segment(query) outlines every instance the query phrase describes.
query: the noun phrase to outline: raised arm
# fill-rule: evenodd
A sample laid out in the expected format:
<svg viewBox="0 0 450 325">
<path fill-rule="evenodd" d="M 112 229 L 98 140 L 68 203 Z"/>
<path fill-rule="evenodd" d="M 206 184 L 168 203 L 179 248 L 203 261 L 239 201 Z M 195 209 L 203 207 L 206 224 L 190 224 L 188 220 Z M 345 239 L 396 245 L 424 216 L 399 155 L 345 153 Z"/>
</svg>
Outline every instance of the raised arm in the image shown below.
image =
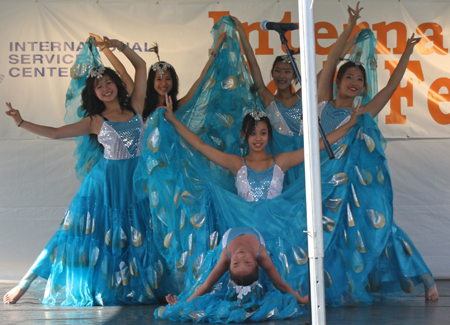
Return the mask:
<svg viewBox="0 0 450 325">
<path fill-rule="evenodd" d="M 380 91 L 374 97 L 371 101 L 364 106 L 364 112 L 371 112 L 374 117 L 378 115 L 379 113 L 390 99 L 397 88 L 399 84 L 402 79 L 408 65 L 410 57 L 413 51 L 415 45 L 419 42 L 421 38 L 415 38 L 413 33 L 410 39 L 408 39 L 406 47 L 399 62 L 397 66 L 393 72 L 386 86 Z"/>
<path fill-rule="evenodd" d="M 220 49 L 222 45 L 223 41 L 227 41 L 227 37 L 226 32 L 225 32 L 218 34 L 218 39 L 215 46 L 212 51 L 211 50 L 210 56 L 203 69 L 200 76 L 199 77 L 192 86 L 186 95 L 178 101 L 178 107 L 182 106 L 192 99 L 196 90 L 198 86 L 204 78 L 212 62 Z"/>
<path fill-rule="evenodd" d="M 273 100 L 273 96 L 271 92 L 267 88 L 263 80 L 260 68 L 258 64 L 254 53 L 244 28 L 241 22 L 235 17 L 231 16 L 234 23 L 236 29 L 239 35 L 240 41 L 249 65 L 255 87 L 259 97 L 264 107 L 266 109 Z"/>
<path fill-rule="evenodd" d="M 105 36 L 103 42 L 96 42 L 96 45 L 102 47 L 103 45 L 108 48 L 115 47 L 127 57 L 135 68 L 135 78 L 134 87 L 133 91 L 131 95 L 131 104 L 138 114 L 142 115 L 143 110 L 144 108 L 147 79 L 146 63 L 140 56 L 122 42 L 115 39 L 111 40 Z"/>
<path fill-rule="evenodd" d="M 360 11 L 364 8 L 359 8 L 359 2 L 358 2 L 355 10 L 348 6 L 348 11 L 349 15 L 348 24 L 346 28 L 341 34 L 338 38 L 336 42 L 331 49 L 326 62 L 318 80 L 318 102 L 333 100 L 333 84 L 336 67 L 343 52 L 346 46 L 348 40 L 356 24 L 357 20 L 360 16 Z"/>
<path fill-rule="evenodd" d="M 109 48 L 103 45 L 99 46 L 98 44 L 105 42 L 100 36 L 93 33 L 89 33 L 90 36 L 94 37 L 96 41 L 94 45 L 98 46 L 105 55 L 115 70 L 119 75 L 126 86 L 126 90 L 130 96 L 132 93 L 134 88 L 134 84 L 133 80 L 126 70 L 124 66 L 121 62 Z"/>
<path fill-rule="evenodd" d="M 25 130 L 40 136 L 46 137 L 54 139 L 67 138 L 80 136 L 88 134 L 98 134 L 102 125 L 103 121 L 101 117 L 97 115 L 85 118 L 77 123 L 61 126 L 63 127 L 49 127 L 36 124 L 23 120 L 19 111 L 12 107 L 11 103 L 6 103 L 8 110 L 4 113 L 13 118 L 15 124 Z"/>
<path fill-rule="evenodd" d="M 211 146 L 206 144 L 200 137 L 190 130 L 175 117 L 173 113 L 172 104 L 171 98 L 166 94 L 166 102 L 167 106 L 165 108 L 166 110 L 165 115 L 166 119 L 172 123 L 176 130 L 184 140 L 190 144 L 194 149 L 198 151 L 208 159 L 220 166 L 229 170 L 236 176 L 236 174 L 240 167 L 242 161 L 241 157 L 234 155 L 225 153 Z"/>
<path fill-rule="evenodd" d="M 307 296 L 301 297 L 298 293 L 293 290 L 291 286 L 282 279 L 280 274 L 273 263 L 264 246 L 262 246 L 261 249 L 260 254 L 258 258 L 258 262 L 259 266 L 263 269 L 276 288 L 283 293 L 289 293 L 295 296 L 296 299 L 299 304 L 305 304 L 309 302 L 309 298 L 307 294 Z"/>
<path fill-rule="evenodd" d="M 211 289 L 229 268 L 229 260 L 225 250 L 222 250 L 219 260 L 217 264 L 208 276 L 204 283 L 198 287 L 192 295 L 186 300 L 187 302 L 197 297 L 209 292 Z M 169 294 L 166 298 L 166 300 L 170 305 L 174 305 L 178 301 L 177 297 Z"/>
<path fill-rule="evenodd" d="M 357 124 L 357 116 L 362 114 L 364 110 L 360 107 L 360 103 L 359 101 L 357 107 L 353 109 L 350 120 L 345 124 L 333 131 L 326 135 L 326 137 L 330 144 L 332 144 L 336 142 L 340 139 L 345 136 L 352 127 Z M 286 152 L 276 155 L 276 159 L 277 163 L 284 172 L 290 168 L 300 164 L 304 162 L 304 148 L 300 148 L 300 149 L 293 151 Z M 323 139 L 320 139 L 319 144 L 320 150 L 325 150 L 325 145 Z"/>
</svg>

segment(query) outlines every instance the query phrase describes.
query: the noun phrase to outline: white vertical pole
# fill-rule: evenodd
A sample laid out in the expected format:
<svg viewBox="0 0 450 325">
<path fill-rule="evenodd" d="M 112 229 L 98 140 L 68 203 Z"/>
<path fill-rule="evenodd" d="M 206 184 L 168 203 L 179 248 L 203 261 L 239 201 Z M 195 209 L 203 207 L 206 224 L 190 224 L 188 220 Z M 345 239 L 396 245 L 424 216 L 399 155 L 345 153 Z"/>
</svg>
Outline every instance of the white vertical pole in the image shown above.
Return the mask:
<svg viewBox="0 0 450 325">
<path fill-rule="evenodd" d="M 311 320 L 313 325 L 326 325 L 325 308 L 324 273 L 323 266 L 324 249 L 323 244 L 322 209 L 319 138 L 317 104 L 317 88 L 315 56 L 315 31 L 313 10 L 312 6 L 313 0 L 299 0 L 299 13 L 300 25 L 299 23 L 302 88 L 303 122 L 304 136 L 305 160 L 305 180 L 307 211 L 308 247 L 310 278 L 310 290 Z"/>
</svg>

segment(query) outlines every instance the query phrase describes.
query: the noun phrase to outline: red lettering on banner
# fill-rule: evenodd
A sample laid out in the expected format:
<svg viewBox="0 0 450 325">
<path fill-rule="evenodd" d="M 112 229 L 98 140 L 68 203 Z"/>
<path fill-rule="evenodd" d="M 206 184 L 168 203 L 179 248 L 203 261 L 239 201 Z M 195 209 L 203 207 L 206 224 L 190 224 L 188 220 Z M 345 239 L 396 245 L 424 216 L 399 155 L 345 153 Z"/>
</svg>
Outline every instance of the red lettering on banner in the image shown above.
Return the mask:
<svg viewBox="0 0 450 325">
<path fill-rule="evenodd" d="M 332 47 L 336 43 L 334 43 L 327 47 L 322 47 L 319 43 L 318 39 L 330 39 L 337 40 L 338 36 L 338 33 L 335 27 L 331 23 L 325 22 L 319 22 L 315 24 L 316 51 L 316 54 L 321 55 L 328 55 Z M 362 22 L 356 26 L 353 31 L 351 35 L 352 36 L 357 32 L 362 29 L 366 28 L 370 28 L 370 25 L 366 22 Z M 343 25 L 343 31 L 347 26 L 347 24 Z M 326 32 L 321 32 L 324 28 Z"/>
<path fill-rule="evenodd" d="M 430 114 L 433 119 L 438 123 L 444 125 L 450 124 L 450 114 L 444 114 L 440 108 L 439 103 L 444 102 L 450 102 L 450 79 L 446 78 L 439 78 L 433 82 L 430 88 L 428 95 L 428 101 L 427 101 Z M 442 89 L 440 88 L 446 88 L 448 94 L 442 94 L 438 92 Z"/>
<path fill-rule="evenodd" d="M 260 22 L 256 22 L 248 26 L 248 23 L 242 23 L 248 38 L 251 31 L 258 31 L 258 46 L 255 50 L 255 55 L 273 55 L 274 52 L 272 48 L 269 47 L 269 32 L 267 31 L 263 31 L 260 27 Z"/>
<path fill-rule="evenodd" d="M 377 37 L 378 41 L 377 48 L 377 53 L 382 54 L 388 54 L 392 51 L 387 45 L 387 35 L 389 31 L 396 31 L 396 38 L 397 42 L 396 46 L 393 50 L 393 54 L 402 54 L 406 46 L 407 36 L 407 32 L 406 27 L 403 23 L 399 22 L 393 22 L 387 25 L 386 22 L 381 22 L 373 25 L 373 30 L 377 32 Z"/>
<path fill-rule="evenodd" d="M 423 37 L 425 41 L 422 41 L 415 46 L 416 51 L 421 54 L 427 54 L 436 53 L 440 55 L 448 55 L 448 48 L 444 48 L 443 41 L 443 30 L 441 26 L 435 23 L 423 23 L 417 27 L 417 33 L 419 36 L 424 35 L 427 30 L 433 30 L 433 36 L 427 36 Z M 431 41 L 434 45 L 431 47 L 427 47 L 424 45 Z"/>
<path fill-rule="evenodd" d="M 412 78 L 407 78 L 407 87 L 402 87 L 399 85 L 397 89 L 392 96 L 390 100 L 390 106 L 391 110 L 389 115 L 386 116 L 386 124 L 406 124 L 406 116 L 401 114 L 401 97 L 406 98 L 408 107 L 413 106 L 413 91 Z M 424 81 L 424 77 L 422 69 L 419 61 L 410 61 L 408 64 L 407 70 L 411 71 L 418 79 L 420 82 Z M 393 72 L 398 64 L 398 61 L 385 61 L 385 68 L 389 70 L 391 77 Z"/>
<path fill-rule="evenodd" d="M 336 28 L 331 23 L 325 22 L 320 22 L 315 24 L 316 47 L 316 54 L 321 55 L 327 55 L 330 51 L 334 43 L 328 47 L 321 47 L 318 40 L 323 39 L 336 39 L 338 38 L 338 34 Z M 322 32 L 320 31 L 324 29 L 327 32 Z"/>
</svg>

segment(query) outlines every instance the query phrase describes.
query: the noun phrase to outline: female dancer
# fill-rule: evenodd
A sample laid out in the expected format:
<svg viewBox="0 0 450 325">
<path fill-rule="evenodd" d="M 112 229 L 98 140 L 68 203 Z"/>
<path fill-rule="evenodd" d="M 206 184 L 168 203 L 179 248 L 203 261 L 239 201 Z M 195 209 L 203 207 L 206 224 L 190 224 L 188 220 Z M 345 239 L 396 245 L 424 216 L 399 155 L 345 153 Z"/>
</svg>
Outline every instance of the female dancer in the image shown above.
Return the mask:
<svg viewBox="0 0 450 325">
<path fill-rule="evenodd" d="M 336 78 L 337 96 L 333 97 L 333 79 L 343 44 L 342 40 L 337 42 L 330 52 L 318 85 L 318 100 L 323 103 L 323 109 L 320 114 L 325 133 L 331 132 L 345 122 L 348 117 L 347 110 L 358 96 L 369 97 L 363 100 L 362 110 L 364 118 L 360 120 L 361 133 L 366 142 L 366 149 L 353 142 L 347 143 L 347 151 L 353 155 L 359 155 L 359 161 L 348 161 L 348 178 L 352 188 L 348 187 L 340 192 L 340 198 L 360 197 L 362 201 L 355 201 L 344 209 L 337 207 L 328 213 L 336 215 L 342 214 L 344 219 L 351 219 L 344 228 L 348 241 L 355 240 L 357 244 L 348 250 L 350 254 L 354 254 L 352 275 L 355 275 L 353 285 L 363 290 L 363 285 L 369 285 L 371 296 L 414 296 L 426 290 L 426 299 L 438 299 L 438 291 L 430 271 L 410 239 L 393 221 L 393 195 L 384 150 L 384 139 L 373 120 L 387 103 L 398 86 L 404 74 L 414 47 L 421 40 L 412 35 L 398 64 L 386 86 L 373 97 L 365 96 L 365 91 L 372 90 L 376 84 L 376 79 L 369 78 L 367 74 L 373 74 L 376 68 L 375 61 L 375 41 L 369 30 L 363 30 L 360 36 L 368 45 L 357 42 L 351 56 L 356 52 L 356 60 L 363 62 L 348 61 L 340 67 Z M 354 221 L 362 218 L 352 217 L 362 213 L 367 215 L 376 231 Z M 344 244 L 343 237 L 337 234 L 333 240 L 336 248 Z M 371 180 L 372 174 L 378 175 L 377 182 Z M 363 60 L 361 53 L 367 53 L 367 61 Z M 371 200 L 362 200 L 370 196 L 377 199 Z M 347 262 L 351 257 L 347 255 Z M 355 181 L 351 182 L 352 177 Z"/>
<path fill-rule="evenodd" d="M 210 56 L 201 73 L 200 77 L 197 79 L 188 92 L 183 98 L 177 100 L 178 90 L 178 77 L 174 68 L 171 64 L 163 61 L 159 61 L 153 64 L 149 69 L 147 85 L 145 109 L 144 108 L 143 118 L 145 119 L 155 111 L 157 107 L 165 106 L 165 94 L 168 94 L 173 100 L 173 104 L 174 110 L 184 105 L 192 99 L 196 91 L 198 86 L 205 76 L 208 70 L 210 65 L 222 44 L 225 39 L 226 42 L 226 33 L 220 33 L 214 48 L 210 51 Z"/>
<path fill-rule="evenodd" d="M 82 99 L 85 118 L 76 123 L 56 128 L 37 125 L 23 119 L 20 112 L 7 103 L 7 115 L 13 118 L 16 125 L 32 133 L 51 138 L 75 137 L 90 134 L 98 146 L 103 146 L 104 158 L 91 169 L 66 212 L 60 227 L 17 287 L 8 292 L 3 299 L 5 303 L 16 303 L 28 289 L 44 290 L 43 303 L 82 306 L 128 304 L 135 303 L 156 302 L 152 288 L 157 288 L 159 284 L 146 275 L 156 272 L 162 262 L 154 261 L 155 253 L 148 250 L 153 246 L 149 222 L 148 200 L 138 200 L 132 189 L 131 179 L 140 153 L 143 125 L 141 116 L 144 106 L 146 83 L 146 64 L 139 56 L 122 42 L 105 38 L 102 46 L 119 48 L 136 68 L 134 90 L 129 97 L 122 81 L 113 70 L 95 64 L 95 58 L 83 62 L 77 61 L 75 65 L 90 65 L 91 69 L 76 77 L 86 77 L 86 85 L 82 92 Z M 79 58 L 86 58 L 91 53 L 90 44 L 86 44 Z"/>
<path fill-rule="evenodd" d="M 125 85 L 127 92 L 131 95 L 133 91 L 134 85 L 133 80 L 126 70 L 124 66 L 121 61 L 117 58 L 111 50 L 103 44 L 104 40 L 98 35 L 93 33 L 89 33 L 90 36 L 94 37 L 95 41 L 94 45 L 98 46 L 105 55 L 109 61 L 112 65 L 114 69 L 120 77 L 122 81 Z"/>
<path fill-rule="evenodd" d="M 305 304 L 309 301 L 308 296 L 302 297 L 289 286 L 281 277 L 266 249 L 264 240 L 259 232 L 254 228 L 244 228 L 230 228 L 224 235 L 222 241 L 222 251 L 218 262 L 205 281 L 186 301 L 187 302 L 197 297 L 209 292 L 219 279 L 228 271 L 232 282 L 235 287 L 240 286 L 238 294 L 246 295 L 247 293 L 244 287 L 251 289 L 252 285 L 255 286 L 258 281 L 259 275 L 259 267 L 263 269 L 277 289 L 284 293 L 288 293 L 293 294 L 299 304 Z M 178 302 L 177 297 L 169 294 L 166 299 L 171 306 Z"/>
<path fill-rule="evenodd" d="M 307 297 L 303 298 L 281 279 L 280 272 L 287 276 L 285 267 L 289 263 L 284 259 L 284 266 L 280 265 L 280 260 L 293 253 L 297 258 L 302 251 L 298 246 L 302 240 L 298 236 L 281 240 L 278 233 L 287 231 L 284 226 L 276 225 L 289 220 L 291 225 L 297 229 L 299 223 L 304 221 L 297 219 L 299 205 L 287 202 L 292 198 L 291 193 L 282 196 L 284 172 L 291 167 L 303 162 L 303 148 L 296 151 L 283 153 L 273 156 L 266 152 L 266 147 L 271 137 L 271 126 L 266 114 L 259 111 L 252 111 L 245 116 L 241 132 L 248 145 L 250 153 L 244 158 L 224 152 L 206 144 L 201 138 L 186 127 L 175 117 L 168 97 L 165 117 L 186 142 L 194 149 L 216 164 L 231 171 L 236 179 L 236 187 L 239 196 L 249 202 L 244 205 L 236 199 L 234 194 L 225 190 L 217 192 L 221 197 L 206 198 L 207 205 L 214 205 L 214 211 L 205 211 L 206 217 L 217 215 L 217 222 L 223 224 L 244 224 L 260 220 L 260 229 L 269 234 L 273 257 L 277 260 L 279 270 L 273 265 L 271 257 L 264 258 L 261 265 L 267 263 L 263 268 L 269 278 L 263 276 L 261 282 L 257 284 L 253 283 L 258 277 L 253 268 L 249 268 L 239 276 L 234 276 L 234 256 L 230 255 L 232 264 L 230 274 L 224 275 L 230 262 L 224 249 L 221 253 L 217 248 L 207 253 L 206 257 L 200 256 L 192 266 L 194 279 L 188 278 L 179 302 L 173 306 L 162 307 L 155 312 L 155 317 L 174 320 L 187 320 L 191 317 L 198 321 L 216 321 L 219 317 L 223 322 L 248 320 L 260 321 L 270 314 L 271 310 L 277 310 L 276 318 L 280 319 L 297 316 L 302 313 L 289 297 L 284 296 L 279 292 L 269 288 L 272 282 L 282 292 L 288 292 L 294 295 L 298 303 L 306 303 Z M 330 142 L 334 143 L 348 132 L 356 122 L 358 109 L 347 124 L 329 135 Z M 249 278 L 240 283 L 251 287 L 260 286 L 262 291 L 256 290 L 242 301 L 236 301 L 236 293 L 241 300 L 239 292 L 250 290 L 236 287 L 236 277 L 240 281 L 244 276 Z M 283 199 L 284 206 L 280 208 L 281 215 L 271 210 L 272 204 L 264 204 L 264 201 L 277 201 L 274 205 L 282 204 Z M 190 220 L 196 228 L 204 227 L 203 223 L 209 222 L 208 227 L 214 224 L 213 220 L 197 222 L 194 215 Z M 238 241 L 239 245 L 234 245 L 233 253 L 239 254 L 249 248 Z M 224 211 L 232 210 L 239 216 L 237 220 L 233 217 L 221 218 Z M 290 276 L 297 277 L 295 282 L 298 287 L 300 274 L 292 264 Z M 199 297 L 215 284 L 217 283 L 209 297 Z M 264 214 L 248 215 L 247 209 L 260 212 L 266 210 Z M 253 256 L 257 257 L 257 248 L 253 242 L 251 251 Z M 178 299 L 167 296 L 169 304 L 173 304 Z M 223 242 L 223 248 L 230 242 L 225 234 Z M 248 314 L 245 312 L 250 308 L 256 309 Z M 204 240 L 197 235 L 197 241 Z M 223 203 L 227 208 L 219 207 Z M 295 203 L 300 198 L 294 197 Z M 249 259 L 248 263 L 252 264 L 253 260 Z M 291 242 L 296 243 L 290 248 Z M 210 195 L 209 190 L 205 195 Z M 210 174 L 206 169 L 205 173 Z"/>
<path fill-rule="evenodd" d="M 265 112 L 252 111 L 244 117 L 241 133 L 248 145 L 249 149 L 249 153 L 245 158 L 235 155 L 223 152 L 205 143 L 200 137 L 190 130 L 177 119 L 173 113 L 172 103 L 171 98 L 166 95 L 166 102 L 167 102 L 165 118 L 173 124 L 176 130 L 187 143 L 209 160 L 222 167 L 230 171 L 236 178 L 236 182 L 239 195 L 248 201 L 258 201 L 256 200 L 275 197 L 281 193 L 284 174 L 289 168 L 303 163 L 304 159 L 304 148 L 293 151 L 281 153 L 273 156 L 266 152 L 266 146 L 271 139 L 272 131 L 270 121 Z M 351 118 L 348 123 L 330 133 L 327 137 L 331 143 L 335 143 L 347 133 L 351 127 L 356 124 L 356 118 L 358 114 L 358 108 Z M 259 183 L 259 188 L 249 192 L 245 184 L 252 182 Z M 320 140 L 320 149 L 324 150 L 323 140 Z M 255 179 L 250 179 L 252 174 Z M 281 180 L 276 180 L 279 176 Z"/>
<path fill-rule="evenodd" d="M 252 75 L 255 89 L 271 121 L 272 125 L 277 132 L 281 134 L 290 136 L 303 134 L 302 121 L 302 114 L 301 89 L 292 93 L 292 84 L 297 84 L 298 80 L 296 76 L 290 59 L 287 55 L 277 56 L 273 63 L 271 71 L 271 75 L 277 88 L 274 96 L 264 83 L 260 69 L 244 28 L 240 21 L 236 17 L 232 17 L 234 23 L 239 35 Z M 361 9 L 357 3 L 356 10 L 348 7 L 349 19 L 348 24 L 344 32 L 341 34 L 340 39 L 346 44 L 345 48 L 341 47 L 341 52 L 344 56 L 354 43 L 357 38 L 352 38 L 347 42 L 359 16 Z M 319 72 L 318 79 L 321 76 Z"/>
</svg>

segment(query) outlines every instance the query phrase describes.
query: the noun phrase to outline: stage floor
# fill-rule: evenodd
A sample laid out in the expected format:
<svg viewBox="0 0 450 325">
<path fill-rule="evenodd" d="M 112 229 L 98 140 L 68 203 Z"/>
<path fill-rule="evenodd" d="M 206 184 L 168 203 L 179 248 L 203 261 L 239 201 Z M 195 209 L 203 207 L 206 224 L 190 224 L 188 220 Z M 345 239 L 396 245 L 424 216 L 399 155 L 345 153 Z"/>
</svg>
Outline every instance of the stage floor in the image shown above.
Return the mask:
<svg viewBox="0 0 450 325">
<path fill-rule="evenodd" d="M 153 317 L 153 312 L 157 306 L 94 307 L 76 307 L 44 306 L 36 299 L 26 294 L 17 305 L 3 305 L 0 314 L 0 325 L 15 324 L 43 324 L 47 325 L 66 324 L 144 324 L 148 325 L 161 324 L 182 324 L 165 321 L 156 321 Z M 425 301 L 423 296 L 405 300 L 391 300 L 374 304 L 368 307 L 350 308 L 328 308 L 326 312 L 327 325 L 377 324 L 389 325 L 393 324 L 404 325 L 439 325 L 450 324 L 450 280 L 446 281 L 437 281 L 440 297 L 438 301 Z M 309 316 L 307 315 L 296 319 L 279 321 L 268 321 L 260 324 L 271 325 L 297 325 L 309 323 Z M 0 293 L 2 297 L 15 284 L 9 283 L 0 283 Z"/>
</svg>

